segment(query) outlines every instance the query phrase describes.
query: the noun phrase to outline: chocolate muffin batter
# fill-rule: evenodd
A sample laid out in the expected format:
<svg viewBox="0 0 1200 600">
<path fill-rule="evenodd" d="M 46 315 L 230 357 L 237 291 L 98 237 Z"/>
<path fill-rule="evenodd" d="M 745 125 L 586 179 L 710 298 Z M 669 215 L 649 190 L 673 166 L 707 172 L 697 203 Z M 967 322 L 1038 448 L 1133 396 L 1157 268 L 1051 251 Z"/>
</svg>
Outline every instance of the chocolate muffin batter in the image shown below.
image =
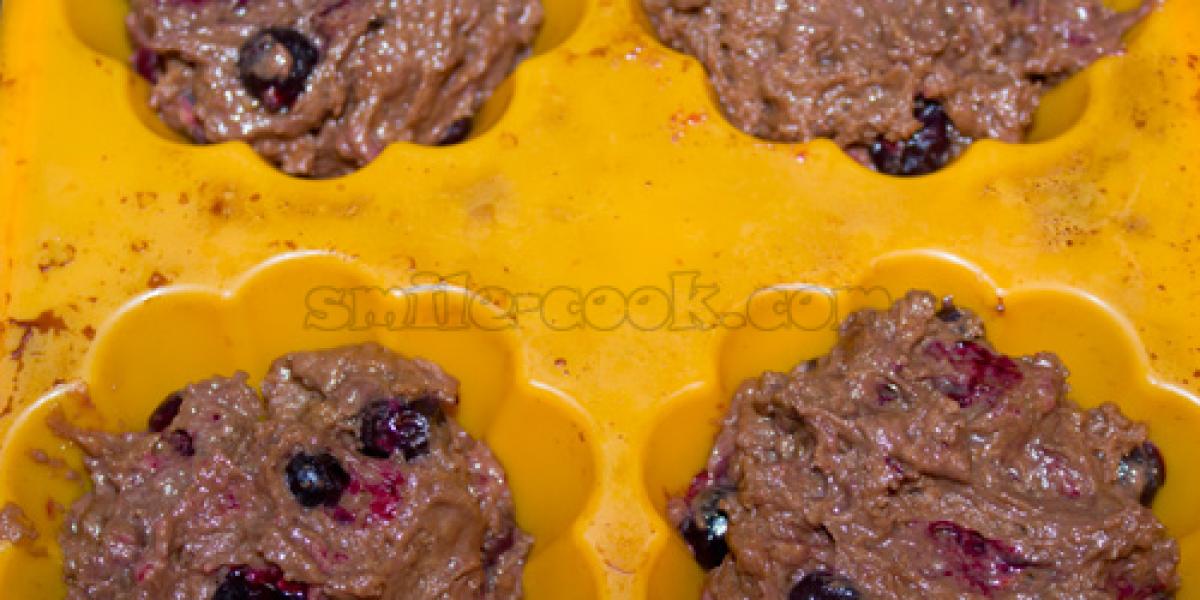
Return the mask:
<svg viewBox="0 0 1200 600">
<path fill-rule="evenodd" d="M 959 153 L 972 138 L 993 138 L 1010 142 L 1022 140 L 1043 91 L 1099 58 L 1120 51 L 1122 34 L 1147 13 L 1156 0 L 1146 0 L 1139 10 L 1116 14 L 1096 0 L 643 0 L 648 16 L 664 42 L 699 59 L 707 69 L 724 110 L 734 125 L 750 134 L 770 140 L 798 141 L 827 136 L 882 171 L 898 174 L 921 174 L 940 167 Z"/>
<path fill-rule="evenodd" d="M 77 430 L 57 418 L 51 425 L 84 449 L 94 488 L 72 507 L 61 537 L 69 599 L 226 600 L 241 598 L 308 599 L 513 599 L 521 597 L 521 575 L 531 540 L 514 525 L 513 506 L 503 470 L 486 446 L 470 437 L 450 418 L 457 401 L 457 383 L 432 363 L 402 358 L 379 346 L 369 345 L 287 355 L 274 362 L 259 394 L 246 384 L 246 374 L 195 383 L 168 397 L 149 419 L 149 431 L 121 434 Z"/>
<path fill-rule="evenodd" d="M 8 502 L 0 510 L 0 543 L 11 543 L 15 545 L 28 545 L 39 538 L 38 532 L 31 522 L 22 508 L 14 503 Z"/>
<path fill-rule="evenodd" d="M 1066 369 L 1052 353 L 1012 358 L 997 353 L 985 340 L 980 320 L 968 311 L 939 305 L 930 294 L 913 292 L 886 311 L 863 310 L 846 319 L 833 352 L 786 373 L 768 373 L 743 385 L 735 396 L 707 466 L 683 497 L 670 501 L 669 512 L 704 568 L 712 569 L 704 589 L 705 599 L 754 599 L 1071 598 L 1168 599 L 1177 588 L 1179 548 L 1148 507 L 1165 478 L 1165 467 L 1144 426 L 1127 420 L 1113 404 L 1084 411 L 1067 398 Z"/>
<path fill-rule="evenodd" d="M 202 144 L 236 140 L 248 141 L 260 154 L 290 174 L 322 177 L 345 174 L 372 161 L 389 142 L 408 141 L 424 144 L 454 144 L 469 135 L 472 117 L 525 53 L 540 27 L 542 12 L 540 0 L 132 0 L 128 28 L 137 50 L 133 60 L 136 69 L 154 84 L 150 102 L 167 124 Z"/>
</svg>

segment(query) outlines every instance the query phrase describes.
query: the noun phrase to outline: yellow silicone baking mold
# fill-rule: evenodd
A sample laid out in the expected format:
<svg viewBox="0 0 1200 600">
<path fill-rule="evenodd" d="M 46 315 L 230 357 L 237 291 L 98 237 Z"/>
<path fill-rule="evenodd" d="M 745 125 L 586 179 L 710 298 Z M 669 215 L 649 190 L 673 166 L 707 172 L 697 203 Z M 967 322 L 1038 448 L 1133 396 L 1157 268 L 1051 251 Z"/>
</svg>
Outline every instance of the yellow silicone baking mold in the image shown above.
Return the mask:
<svg viewBox="0 0 1200 600">
<path fill-rule="evenodd" d="M 79 456 L 45 431 L 44 414 L 58 406 L 81 423 L 113 429 L 138 427 L 161 394 L 190 380 L 241 369 L 260 379 L 270 358 L 283 352 L 374 339 L 405 353 L 435 359 L 463 381 L 463 423 L 493 446 L 512 479 L 520 523 L 539 537 L 525 577 L 528 598 L 696 598 L 702 577 L 662 516 L 663 505 L 702 464 L 721 410 L 739 381 L 767 369 L 781 369 L 829 349 L 837 321 L 856 306 L 880 305 L 909 287 L 931 289 L 983 314 L 995 343 L 1006 352 L 1057 351 L 1072 370 L 1073 397 L 1085 406 L 1111 400 L 1147 423 L 1167 458 L 1168 483 L 1154 509 L 1182 543 L 1183 600 L 1200 596 L 1200 479 L 1191 459 L 1200 453 L 1200 281 L 1193 252 L 1200 240 L 1200 1 L 1169 0 L 1130 34 L 1127 54 L 1103 59 L 1047 97 L 1028 144 L 976 143 L 954 165 L 927 177 L 900 180 L 866 171 L 829 141 L 774 145 L 745 136 L 724 121 L 698 62 L 664 48 L 650 33 L 638 0 L 544 0 L 549 18 L 533 54 L 487 106 L 471 141 L 448 149 L 395 144 L 369 166 L 347 177 L 316 181 L 283 176 L 241 143 L 194 147 L 165 129 L 144 105 L 148 87 L 128 68 L 122 0 L 5 0 L 0 18 L 0 322 L 5 351 L 0 356 L 0 502 L 15 501 L 31 516 L 41 536 L 31 546 L 0 548 L 0 589 L 11 599 L 61 596 L 56 537 L 63 506 L 83 490 L 63 469 L 31 460 L 34 448 L 78 466 Z"/>
</svg>

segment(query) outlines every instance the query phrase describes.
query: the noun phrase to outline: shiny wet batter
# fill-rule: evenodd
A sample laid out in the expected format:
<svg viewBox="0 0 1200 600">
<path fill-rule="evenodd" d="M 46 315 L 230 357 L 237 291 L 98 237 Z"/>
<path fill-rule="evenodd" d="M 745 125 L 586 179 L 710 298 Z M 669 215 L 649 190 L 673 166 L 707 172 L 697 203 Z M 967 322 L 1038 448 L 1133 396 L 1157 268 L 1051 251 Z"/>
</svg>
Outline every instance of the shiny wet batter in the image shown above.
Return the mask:
<svg viewBox="0 0 1200 600">
<path fill-rule="evenodd" d="M 532 540 L 515 526 L 512 500 L 502 468 L 485 445 L 471 438 L 451 418 L 457 402 L 457 383 L 432 363 L 402 358 L 375 344 L 283 356 L 273 364 L 258 394 L 242 375 L 197 382 L 168 397 L 149 418 L 148 431 L 120 434 L 77 430 L 58 418 L 51 425 L 83 448 L 94 488 L 72 507 L 61 537 L 69 599 L 232 600 L 252 598 L 285 600 L 360 599 L 440 600 L 450 598 L 509 600 L 521 597 L 521 575 Z"/>
<path fill-rule="evenodd" d="M 643 0 L 648 15 L 663 42 L 698 58 L 707 70 L 726 115 L 742 131 L 769 140 L 799 141 L 828 136 L 860 159 L 887 173 L 911 175 L 931 172 L 955 157 L 972 139 L 991 138 L 1015 143 L 1024 137 L 1040 98 L 1047 89 L 1101 57 L 1121 51 L 1123 34 L 1155 5 L 1148 0 L 1137 10 L 1115 14 L 1099 0 Z"/>
<path fill-rule="evenodd" d="M 470 131 L 473 116 L 528 50 L 543 20 L 540 0 L 133 0 L 127 26 L 137 51 L 134 57 L 135 68 L 153 83 L 150 102 L 169 126 L 200 143 L 244 140 L 268 160 L 290 174 L 321 177 L 341 175 L 368 164 L 391 142 L 408 141 L 424 144 L 447 144 L 462 141 Z"/>
<path fill-rule="evenodd" d="M 683 497 L 672 499 L 669 513 L 701 565 L 710 570 L 704 590 L 705 599 L 825 600 L 941 598 L 1054 598 L 1167 600 L 1178 586 L 1179 547 L 1148 508 L 1165 479 L 1165 466 L 1144 425 L 1129 420 L 1111 403 L 1085 411 L 1068 398 L 1067 371 L 1054 354 L 1006 357 L 989 345 L 976 315 L 938 302 L 927 293 L 912 293 L 886 311 L 865 310 L 849 316 L 831 353 L 786 373 L 768 373 L 743 385 L 734 398 L 707 466 Z"/>
</svg>

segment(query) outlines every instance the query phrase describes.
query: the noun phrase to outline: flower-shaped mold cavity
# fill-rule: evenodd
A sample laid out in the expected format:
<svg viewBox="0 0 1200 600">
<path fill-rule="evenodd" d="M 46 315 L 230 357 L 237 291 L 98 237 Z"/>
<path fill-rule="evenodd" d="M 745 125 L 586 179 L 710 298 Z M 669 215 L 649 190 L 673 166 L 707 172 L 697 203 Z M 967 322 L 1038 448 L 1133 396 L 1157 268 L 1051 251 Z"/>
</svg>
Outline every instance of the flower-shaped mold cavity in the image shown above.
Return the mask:
<svg viewBox="0 0 1200 600">
<path fill-rule="evenodd" d="M 149 130 L 169 141 L 184 144 L 193 143 L 183 135 L 169 128 L 149 106 L 149 84 L 133 70 L 130 61 L 133 53 L 125 22 L 129 7 L 128 0 L 60 0 L 62 16 L 76 38 L 98 55 L 101 62 L 108 61 L 129 76 L 120 81 L 132 112 Z M 545 14 L 543 23 L 531 49 L 531 56 L 517 66 L 518 73 L 524 64 L 533 58 L 552 51 L 569 39 L 586 16 L 592 0 L 542 0 Z M 507 78 L 476 114 L 470 138 L 478 138 L 495 126 L 505 115 L 514 95 L 518 76 L 514 73 Z M 234 152 L 254 154 L 244 143 L 218 144 L 218 146 L 240 148 Z"/>
<path fill-rule="evenodd" d="M 1129 323 L 1097 299 L 1079 291 L 1051 286 L 1002 290 L 978 269 L 943 253 L 909 252 L 888 255 L 876 261 L 856 284 L 845 287 L 810 285 L 781 285 L 755 297 L 746 308 L 752 326 L 728 332 L 718 343 L 715 381 L 679 394 L 663 411 L 647 442 L 643 465 L 647 499 L 662 518 L 644 598 L 698 598 L 704 575 L 682 541 L 664 519 L 667 496 L 683 493 L 693 475 L 703 468 L 727 404 L 741 383 L 768 370 L 786 371 L 803 361 L 827 353 L 836 340 L 836 328 L 849 313 L 864 307 L 885 308 L 909 290 L 919 289 L 954 298 L 956 304 L 974 310 L 984 319 L 989 339 L 1004 353 L 1020 355 L 1049 350 L 1059 355 L 1070 370 L 1071 398 L 1086 408 L 1113 401 L 1131 418 L 1146 422 L 1167 463 L 1169 481 L 1155 501 L 1154 512 L 1181 542 L 1183 591 L 1179 598 L 1196 598 L 1200 590 L 1200 480 L 1187 471 L 1192 457 L 1200 455 L 1200 405 L 1195 398 L 1156 379 L 1138 338 Z"/>
<path fill-rule="evenodd" d="M 1118 75 L 1111 62 L 1121 60 L 1120 56 L 1104 58 L 1047 91 L 1042 97 L 1023 144 L 1010 144 L 988 139 L 976 140 L 957 158 L 935 173 L 957 170 L 972 170 L 998 161 L 1007 162 L 1027 154 L 1029 145 L 1046 143 L 1066 136 L 1075 129 L 1097 131 L 1103 128 L 1102 116 L 1091 110 L 1094 88 L 1119 93 Z M 721 116 L 720 122 L 752 143 L 761 141 L 737 128 L 727 119 L 716 92 L 699 60 L 668 47 L 658 36 L 644 6 L 644 0 L 623 0 L 630 18 L 653 44 L 677 55 L 686 65 L 680 69 L 692 89 L 702 90 L 707 102 L 708 113 Z M 1149 28 L 1154 27 L 1157 15 L 1153 13 L 1128 32 L 1124 38 L 1127 46 L 1133 47 Z M 1117 11 L 1134 10 L 1142 0 L 1105 0 L 1105 4 Z M 833 145 L 829 139 L 819 138 L 808 142 L 780 143 L 794 146 L 801 151 L 814 145 Z M 844 159 L 853 163 L 847 154 Z"/>
<path fill-rule="evenodd" d="M 32 548 L 0 547 L 0 588 L 13 600 L 62 596 L 61 554 L 55 542 L 65 511 L 84 490 L 84 481 L 67 477 L 68 470 L 32 460 L 30 453 L 37 449 L 82 473 L 81 453 L 48 431 L 45 417 L 59 406 L 73 423 L 116 431 L 141 429 L 159 398 L 184 383 L 243 369 L 257 385 L 274 357 L 291 352 L 374 340 L 403 354 L 434 360 L 461 381 L 460 423 L 473 435 L 487 442 L 507 471 L 515 500 L 518 524 L 536 538 L 525 572 L 526 596 L 531 599 L 598 598 L 599 565 L 583 539 L 578 518 L 591 499 L 596 468 L 592 426 L 571 400 L 548 388 L 527 383 L 515 336 L 483 301 L 461 290 L 441 286 L 384 291 L 376 277 L 342 258 L 326 254 L 299 254 L 279 258 L 251 271 L 228 293 L 192 288 L 167 288 L 138 299 L 115 316 L 101 331 L 85 365 L 84 384 L 66 384 L 25 411 L 15 423 L 0 449 L 0 503 L 12 501 L 23 508 L 41 534 Z"/>
</svg>

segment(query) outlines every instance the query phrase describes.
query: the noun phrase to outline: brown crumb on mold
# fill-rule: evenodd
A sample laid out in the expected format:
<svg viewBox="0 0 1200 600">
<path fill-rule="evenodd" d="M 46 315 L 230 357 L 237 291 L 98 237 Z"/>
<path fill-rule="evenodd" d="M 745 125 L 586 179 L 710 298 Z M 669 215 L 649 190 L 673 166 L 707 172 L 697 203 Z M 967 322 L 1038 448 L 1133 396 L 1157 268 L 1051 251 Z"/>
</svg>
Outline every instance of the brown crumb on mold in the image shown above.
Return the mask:
<svg viewBox="0 0 1200 600">
<path fill-rule="evenodd" d="M 69 481 L 77 481 L 81 479 L 80 474 L 70 467 L 66 461 L 59 457 L 54 457 L 42 450 L 38 449 L 29 450 L 28 456 L 34 462 L 61 473 L 64 478 Z"/>
<path fill-rule="evenodd" d="M 63 242 L 57 239 L 54 239 L 41 242 L 41 252 L 42 256 L 37 266 L 40 273 L 45 273 L 53 269 L 64 267 L 73 262 L 76 256 L 76 247 L 72 244 Z"/>
<path fill-rule="evenodd" d="M 1129 233 L 1133 233 L 1138 234 L 1147 232 L 1150 227 L 1150 220 L 1144 216 L 1135 214 L 1127 217 L 1122 224 L 1125 230 Z"/>
<path fill-rule="evenodd" d="M 275 240 L 268 243 L 268 247 L 273 248 L 278 248 L 282 247 L 290 251 L 295 251 L 298 247 L 297 243 L 291 240 Z"/>
<path fill-rule="evenodd" d="M 52 499 L 48 499 L 45 504 L 45 511 L 48 518 L 55 519 L 60 515 L 64 514 L 66 510 L 64 506 Z"/>
<path fill-rule="evenodd" d="M 159 271 L 154 271 L 149 278 L 147 284 L 149 288 L 156 289 L 164 286 L 170 283 L 172 281 Z"/>
<path fill-rule="evenodd" d="M 149 248 L 150 242 L 147 240 L 141 239 L 143 240 L 137 240 L 131 243 L 130 246 L 131 251 L 135 253 L 141 253 Z"/>
<path fill-rule="evenodd" d="M 45 310 L 33 319 L 26 320 L 9 318 L 8 323 L 25 330 L 17 347 L 10 354 L 10 358 L 15 361 L 21 361 L 27 345 L 34 333 L 40 334 L 61 332 L 67 329 L 65 321 L 52 310 Z"/>
<path fill-rule="evenodd" d="M 139 209 L 144 209 L 158 201 L 158 194 L 155 192 L 136 192 L 135 195 L 136 202 Z"/>
<path fill-rule="evenodd" d="M 90 325 L 82 327 L 81 331 L 82 335 L 88 340 L 91 341 L 95 340 L 96 332 L 95 328 Z"/>
<path fill-rule="evenodd" d="M 56 469 L 63 469 L 67 468 L 66 462 L 61 458 L 57 457 L 53 457 L 43 450 L 39 449 L 32 449 L 27 453 L 30 459 L 39 464 Z"/>
</svg>

